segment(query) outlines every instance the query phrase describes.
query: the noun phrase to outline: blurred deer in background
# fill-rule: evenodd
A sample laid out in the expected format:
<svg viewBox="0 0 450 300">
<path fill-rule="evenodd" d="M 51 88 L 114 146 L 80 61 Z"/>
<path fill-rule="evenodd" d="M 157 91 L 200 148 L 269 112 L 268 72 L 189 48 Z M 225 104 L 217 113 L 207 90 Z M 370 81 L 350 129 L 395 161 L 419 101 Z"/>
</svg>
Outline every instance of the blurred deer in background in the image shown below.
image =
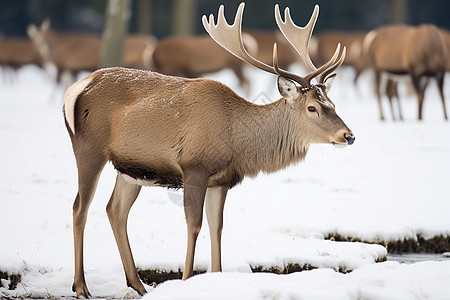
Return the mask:
<svg viewBox="0 0 450 300">
<path fill-rule="evenodd" d="M 449 56 L 447 59 L 446 71 L 449 72 L 450 70 L 450 31 L 446 29 L 440 28 L 441 32 L 443 35 L 447 48 L 447 55 Z"/>
<path fill-rule="evenodd" d="M 369 62 L 375 73 L 375 89 L 379 106 L 381 120 L 385 120 L 382 107 L 380 87 L 382 82 L 382 75 L 384 74 L 392 80 L 396 80 L 396 76 L 405 75 L 410 78 L 418 99 L 418 120 L 422 119 L 424 95 L 429 76 L 436 78 L 437 84 L 442 102 L 444 114 L 444 117 L 447 121 L 447 116 L 443 88 L 444 78 L 447 62 L 447 48 L 443 37 L 439 29 L 432 25 L 425 24 L 417 27 L 402 25 L 393 25 L 383 26 L 376 29 L 367 34 L 364 43 L 364 47 L 369 59 Z M 394 112 L 392 112 L 394 120 L 395 118 Z"/>
<path fill-rule="evenodd" d="M 57 32 L 51 29 L 50 22 L 46 20 L 38 27 L 32 24 L 27 28 L 28 34 L 34 43 L 42 58 L 46 62 L 54 65 L 57 70 L 57 76 L 56 81 L 61 83 L 61 74 L 66 73 L 70 76 L 70 80 L 69 84 L 72 84 L 77 74 L 82 71 L 96 71 L 100 66 L 100 58 L 102 43 L 102 39 L 100 35 L 84 32 Z M 137 68 L 146 68 L 149 55 L 144 53 L 152 48 L 156 42 L 153 37 L 143 34 L 131 34 L 126 37 L 125 44 L 124 58 L 122 66 Z"/>
<path fill-rule="evenodd" d="M 156 46 L 153 53 L 153 70 L 167 75 L 180 76 L 190 78 L 194 78 L 199 77 L 205 74 L 217 72 L 228 68 L 232 70 L 238 79 L 241 87 L 243 87 L 248 96 L 250 84 L 244 73 L 245 63 L 235 57 L 218 45 L 207 35 L 201 35 L 199 36 L 191 36 L 185 37 L 179 36 L 166 38 L 160 41 Z M 255 53 L 257 50 L 257 44 L 253 37 L 249 35 L 244 35 L 244 43 L 250 49 L 250 53 Z"/>
<path fill-rule="evenodd" d="M 38 27 L 32 24 L 27 27 L 27 32 L 41 56 L 44 62 L 54 65 L 57 70 L 56 79 L 57 83 L 61 82 L 61 76 L 65 73 L 70 76 L 70 82 L 64 84 L 71 84 L 74 80 L 75 76 L 81 71 L 93 71 L 99 68 L 100 56 L 100 51 L 102 43 L 101 37 L 96 34 L 80 32 L 57 32 L 51 29 L 50 23 L 47 19 Z"/>
<path fill-rule="evenodd" d="M 5 81 L 7 77 L 10 70 L 15 74 L 17 70 L 21 67 L 28 64 L 33 64 L 42 67 L 42 59 L 29 38 L 17 36 L 9 36 L 0 39 L 0 67 L 2 67 L 2 71 Z M 12 75 L 10 79 L 13 79 L 13 73 L 8 75 Z"/>
<path fill-rule="evenodd" d="M 254 38 L 257 43 L 257 51 L 254 52 L 256 58 L 262 62 L 269 65 L 273 64 L 273 53 L 272 48 L 274 43 L 277 43 L 278 55 L 279 59 L 278 63 L 281 68 L 288 69 L 292 65 L 296 63 L 300 64 L 304 67 L 303 63 L 296 52 L 289 43 L 286 39 L 279 31 L 255 30 L 245 31 L 249 34 Z M 250 54 L 253 54 L 251 51 Z"/>
<path fill-rule="evenodd" d="M 347 47 L 348 51 L 345 59 L 343 65 L 351 66 L 355 70 L 354 85 L 363 71 L 369 68 L 369 63 L 366 57 L 362 54 L 363 42 L 366 32 L 356 32 L 344 31 L 330 30 L 328 31 L 323 31 L 313 37 L 314 39 L 314 49 L 310 50 L 313 61 L 319 65 L 325 63 L 330 55 L 332 55 L 336 44 L 339 43 Z"/>
<path fill-rule="evenodd" d="M 78 168 L 78 192 L 73 207 L 73 221 L 75 256 L 75 272 L 73 290 L 79 296 L 90 296 L 84 277 L 83 256 L 83 236 L 88 211 L 102 170 L 110 160 L 118 172 L 115 187 L 106 209 L 123 263 L 128 285 L 142 295 L 147 292 L 138 277 L 127 234 L 127 220 L 129 212 L 139 193 L 142 186 L 161 186 L 171 188 L 184 188 L 184 206 L 187 225 L 187 251 L 183 279 L 193 276 L 194 256 L 196 241 L 202 225 L 203 208 L 205 204 L 211 239 L 211 271 L 221 271 L 221 239 L 224 205 L 227 191 L 248 176 L 255 176 L 261 172 L 274 172 L 304 159 L 311 143 L 324 143 L 340 146 L 352 145 L 356 137 L 337 114 L 334 103 L 326 95 L 336 71 L 345 58 L 345 50 L 338 45 L 332 59 L 317 69 L 308 55 L 309 40 L 318 15 L 318 5 L 305 28 L 294 25 L 287 8 L 284 22 L 276 5 L 275 16 L 279 28 L 304 61 L 309 70 L 308 75 L 302 76 L 281 69 L 278 64 L 277 45 L 273 46 L 273 63 L 268 66 L 248 53 L 243 43 L 241 28 L 244 3 L 240 3 L 233 26 L 224 19 L 224 7 L 220 6 L 216 24 L 213 16 L 203 16 L 203 26 L 215 41 L 238 58 L 262 70 L 278 76 L 278 87 L 282 98 L 270 104 L 256 105 L 242 98 L 222 83 L 207 79 L 191 79 L 168 76 L 148 71 L 120 68 L 112 68 L 99 70 L 72 85 L 67 91 L 63 109 Z"/>
<path fill-rule="evenodd" d="M 151 57 L 157 43 L 156 37 L 146 34 L 128 34 L 125 41 L 125 46 L 123 64 L 124 67 L 127 67 L 139 69 L 148 69 L 149 63 L 151 61 Z"/>
</svg>

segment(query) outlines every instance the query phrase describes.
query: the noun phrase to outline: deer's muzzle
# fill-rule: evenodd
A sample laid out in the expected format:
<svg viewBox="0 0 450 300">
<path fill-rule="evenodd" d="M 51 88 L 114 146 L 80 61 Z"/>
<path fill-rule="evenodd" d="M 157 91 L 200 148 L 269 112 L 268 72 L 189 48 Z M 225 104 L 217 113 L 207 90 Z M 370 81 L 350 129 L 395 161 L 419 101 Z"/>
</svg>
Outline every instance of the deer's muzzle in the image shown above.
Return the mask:
<svg viewBox="0 0 450 300">
<path fill-rule="evenodd" d="M 349 145 L 352 145 L 353 144 L 355 140 L 355 136 L 347 134 L 344 135 L 344 136 L 347 141 L 348 146 Z"/>
</svg>

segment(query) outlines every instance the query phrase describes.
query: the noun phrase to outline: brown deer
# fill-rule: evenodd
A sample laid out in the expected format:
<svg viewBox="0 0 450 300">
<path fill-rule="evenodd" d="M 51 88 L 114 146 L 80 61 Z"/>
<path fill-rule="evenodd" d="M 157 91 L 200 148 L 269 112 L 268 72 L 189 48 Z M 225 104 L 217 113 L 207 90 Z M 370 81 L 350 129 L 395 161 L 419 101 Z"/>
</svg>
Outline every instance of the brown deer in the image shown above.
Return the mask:
<svg viewBox="0 0 450 300">
<path fill-rule="evenodd" d="M 257 59 L 266 64 L 273 64 L 273 54 L 272 47 L 276 41 L 277 45 L 279 59 L 278 63 L 280 67 L 285 69 L 289 68 L 293 64 L 298 63 L 302 64 L 302 62 L 298 55 L 286 39 L 280 32 L 264 30 L 250 30 L 245 31 L 252 36 L 256 40 L 257 44 L 257 52 L 255 52 Z"/>
<path fill-rule="evenodd" d="M 102 43 L 102 39 L 100 35 L 84 32 L 56 32 L 50 27 L 50 23 L 47 19 L 38 27 L 32 24 L 27 29 L 29 35 L 45 62 L 53 64 L 58 70 L 58 83 L 62 72 L 68 72 L 73 79 L 77 73 L 81 71 L 96 71 L 100 66 L 100 58 Z M 125 41 L 125 46 L 124 57 L 122 66 L 137 68 L 144 68 L 148 65 L 146 56 L 144 53 L 150 47 L 156 43 L 151 36 L 143 34 L 129 34 Z"/>
<path fill-rule="evenodd" d="M 368 61 L 362 54 L 363 42 L 366 32 L 354 31 L 356 32 L 346 31 L 331 30 L 327 31 L 324 31 L 314 36 L 315 40 L 315 50 L 311 54 L 314 62 L 320 65 L 326 62 L 328 58 L 332 55 L 336 44 L 340 43 L 346 46 L 348 50 L 343 65 L 351 66 L 355 71 L 354 83 L 356 84 L 358 78 L 363 71 L 369 67 Z"/>
<path fill-rule="evenodd" d="M 144 70 L 113 68 L 99 70 L 74 84 L 67 90 L 63 109 L 78 168 L 78 192 L 73 207 L 73 221 L 75 256 L 75 273 L 73 289 L 78 296 L 89 296 L 84 276 L 83 257 L 83 236 L 88 209 L 104 165 L 110 160 L 118 172 L 115 187 L 106 209 L 122 260 L 128 285 L 142 295 L 147 292 L 138 277 L 128 240 L 127 229 L 128 214 L 139 193 L 142 186 L 161 186 L 171 188 L 184 188 L 184 206 L 187 225 L 187 252 L 183 280 L 192 276 L 196 240 L 202 224 L 203 208 L 205 203 L 211 238 L 211 271 L 221 271 L 221 239 L 224 203 L 228 190 L 248 176 L 255 176 L 260 172 L 274 172 L 303 159 L 311 143 L 324 143 L 342 146 L 353 144 L 355 138 L 352 132 L 336 113 L 334 103 L 327 97 L 327 87 L 345 56 L 345 47 L 341 52 L 339 44 L 331 60 L 318 69 L 313 65 L 307 53 L 309 39 L 318 15 L 317 5 L 309 23 L 304 28 L 294 25 L 287 9 L 285 13 L 286 21 L 282 21 L 278 6 L 274 9 L 279 28 L 304 60 L 311 71 L 304 77 L 279 68 L 276 44 L 273 53 L 273 65 L 267 65 L 257 60 L 246 51 L 242 41 L 241 26 L 244 3 L 240 3 L 235 21 L 231 27 L 224 18 L 224 7 L 220 6 L 217 23 L 211 14 L 209 21 L 203 15 L 203 25 L 212 38 L 229 52 L 258 68 L 278 76 L 278 88 L 283 98 L 266 105 L 256 105 L 242 98 L 222 83 L 207 79 L 191 79 L 168 76 Z M 315 77 L 318 83 L 311 82 Z"/>
<path fill-rule="evenodd" d="M 53 64 L 57 70 L 58 83 L 63 72 L 68 72 L 73 79 L 77 73 L 81 71 L 93 71 L 99 68 L 100 56 L 100 51 L 102 43 L 101 37 L 96 34 L 81 32 L 56 32 L 50 27 L 50 23 L 47 19 L 38 27 L 33 24 L 29 25 L 27 29 L 28 35 L 34 43 L 36 48 L 41 55 L 44 62 Z"/>
<path fill-rule="evenodd" d="M 13 69 L 17 69 L 24 65 L 29 64 L 34 64 L 38 66 L 42 66 L 42 62 L 41 58 L 39 54 L 34 47 L 30 39 L 26 37 L 16 36 L 8 36 L 0 39 L 0 65 L 6 65 L 12 67 Z"/>
<path fill-rule="evenodd" d="M 442 28 L 440 28 L 441 32 L 443 35 L 447 48 L 447 53 L 449 56 L 449 58 L 447 58 L 447 63 L 446 70 L 447 72 L 450 71 L 450 31 L 446 29 Z"/>
<path fill-rule="evenodd" d="M 26 37 L 16 36 L 8 36 L 0 39 L 0 66 L 7 69 L 11 68 L 15 72 L 21 67 L 28 64 L 33 64 L 42 67 L 42 62 L 41 58 L 39 54 L 34 47 L 30 39 Z M 6 76 L 6 70 L 4 70 L 5 74 Z"/>
<path fill-rule="evenodd" d="M 148 68 L 152 53 L 156 45 L 156 38 L 147 34 L 130 34 L 126 36 L 125 44 L 123 66 L 127 67 L 140 69 L 144 69 Z"/>
<path fill-rule="evenodd" d="M 207 35 L 200 35 L 198 36 L 176 36 L 163 39 L 156 46 L 153 53 L 153 70 L 167 75 L 180 76 L 190 78 L 195 78 L 206 74 L 216 72 L 228 68 L 232 70 L 238 79 L 241 86 L 245 89 L 248 95 L 250 83 L 244 74 L 244 70 L 245 63 L 235 57 L 218 45 Z M 244 42 L 249 49 L 251 49 L 250 53 L 256 52 L 256 43 L 250 35 L 244 35 Z M 248 47 L 249 43 L 251 47 Z"/>
<path fill-rule="evenodd" d="M 437 83 L 443 107 L 444 117 L 447 120 L 443 87 L 447 61 L 447 50 L 444 39 L 439 29 L 433 25 L 426 24 L 415 27 L 403 25 L 389 25 L 380 27 L 368 33 L 364 42 L 364 47 L 369 59 L 370 64 L 375 73 L 375 87 L 380 113 L 381 120 L 385 120 L 382 107 L 380 87 L 382 82 L 382 75 L 384 74 L 393 81 L 397 75 L 405 75 L 410 78 L 418 99 L 418 120 L 422 119 L 423 104 L 426 85 L 430 76 L 436 78 Z"/>
</svg>

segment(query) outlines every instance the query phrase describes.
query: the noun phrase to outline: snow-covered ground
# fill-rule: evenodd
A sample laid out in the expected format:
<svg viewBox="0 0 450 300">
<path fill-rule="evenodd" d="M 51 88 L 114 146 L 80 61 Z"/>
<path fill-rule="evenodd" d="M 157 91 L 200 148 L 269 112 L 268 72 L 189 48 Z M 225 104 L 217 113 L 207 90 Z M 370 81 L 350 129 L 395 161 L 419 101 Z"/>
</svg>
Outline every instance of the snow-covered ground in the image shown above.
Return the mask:
<svg viewBox="0 0 450 300">
<path fill-rule="evenodd" d="M 406 120 L 402 122 L 380 122 L 368 74 L 364 75 L 357 91 L 350 84 L 351 70 L 344 70 L 335 82 L 331 94 L 339 114 L 356 135 L 355 145 L 339 150 L 328 145 L 313 145 L 304 162 L 274 174 L 263 174 L 253 179 L 247 179 L 229 192 L 225 209 L 223 241 L 223 257 L 224 273 L 199 275 L 185 282 L 176 280 L 162 284 L 155 289 L 148 287 L 148 299 L 230 299 L 287 299 L 296 298 L 319 299 L 413 299 L 418 298 L 449 299 L 450 261 L 424 262 L 408 265 L 392 262 L 374 263 L 387 255 L 385 247 L 373 244 L 333 242 L 323 238 L 333 233 L 368 241 L 385 241 L 450 234 L 450 123 L 443 120 L 442 108 L 435 85 L 432 81 L 424 103 L 424 122 L 416 121 L 417 107 L 415 97 L 405 96 L 402 100 Z M 45 75 L 34 67 L 27 67 L 20 71 L 17 82 L 11 85 L 0 80 L 0 271 L 22 275 L 21 282 L 15 290 L 8 290 L 9 280 L 1 280 L 0 296 L 53 297 L 72 296 L 73 254 L 71 206 L 77 190 L 77 173 L 69 138 L 62 117 L 62 90 L 52 96 L 52 87 Z M 186 230 L 180 192 L 156 188 L 144 188 L 130 214 L 128 229 L 136 263 L 140 269 L 177 270 L 183 268 Z M 87 283 L 93 297 L 124 298 L 138 297 L 136 293 L 126 286 L 120 259 L 105 211 L 115 181 L 115 171 L 111 165 L 106 166 L 89 213 L 85 241 L 85 266 Z M 249 69 L 253 85 L 250 97 L 260 103 L 279 98 L 274 77 Z M 314 266 L 320 269 L 288 275 L 251 274 L 250 266 L 277 267 L 282 268 L 289 263 Z M 195 264 L 197 269 L 209 269 L 209 234 L 205 225 L 199 237 Z M 236 81 L 229 71 L 213 75 L 239 92 Z M 334 271 L 340 269 L 354 272 L 343 274 Z M 449 80 L 445 94 L 450 97 Z"/>
</svg>

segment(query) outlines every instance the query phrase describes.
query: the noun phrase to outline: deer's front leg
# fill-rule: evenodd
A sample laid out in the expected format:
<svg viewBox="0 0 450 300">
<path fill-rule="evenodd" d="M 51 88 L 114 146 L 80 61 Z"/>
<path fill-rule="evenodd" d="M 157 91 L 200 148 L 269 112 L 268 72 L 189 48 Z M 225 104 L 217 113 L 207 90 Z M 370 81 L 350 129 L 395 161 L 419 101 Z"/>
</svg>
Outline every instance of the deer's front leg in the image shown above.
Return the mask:
<svg viewBox="0 0 450 300">
<path fill-rule="evenodd" d="M 221 240 L 223 224 L 223 210 L 228 188 L 219 186 L 217 187 L 209 187 L 206 192 L 206 211 L 210 233 L 211 243 L 211 272 L 218 272 L 222 271 L 221 256 Z"/>
<path fill-rule="evenodd" d="M 184 273 L 183 274 L 183 280 L 193 276 L 193 267 L 196 241 L 202 225 L 203 208 L 207 184 L 207 175 L 200 171 L 187 171 L 184 175 L 184 206 L 187 225 L 187 249 Z"/>
</svg>

